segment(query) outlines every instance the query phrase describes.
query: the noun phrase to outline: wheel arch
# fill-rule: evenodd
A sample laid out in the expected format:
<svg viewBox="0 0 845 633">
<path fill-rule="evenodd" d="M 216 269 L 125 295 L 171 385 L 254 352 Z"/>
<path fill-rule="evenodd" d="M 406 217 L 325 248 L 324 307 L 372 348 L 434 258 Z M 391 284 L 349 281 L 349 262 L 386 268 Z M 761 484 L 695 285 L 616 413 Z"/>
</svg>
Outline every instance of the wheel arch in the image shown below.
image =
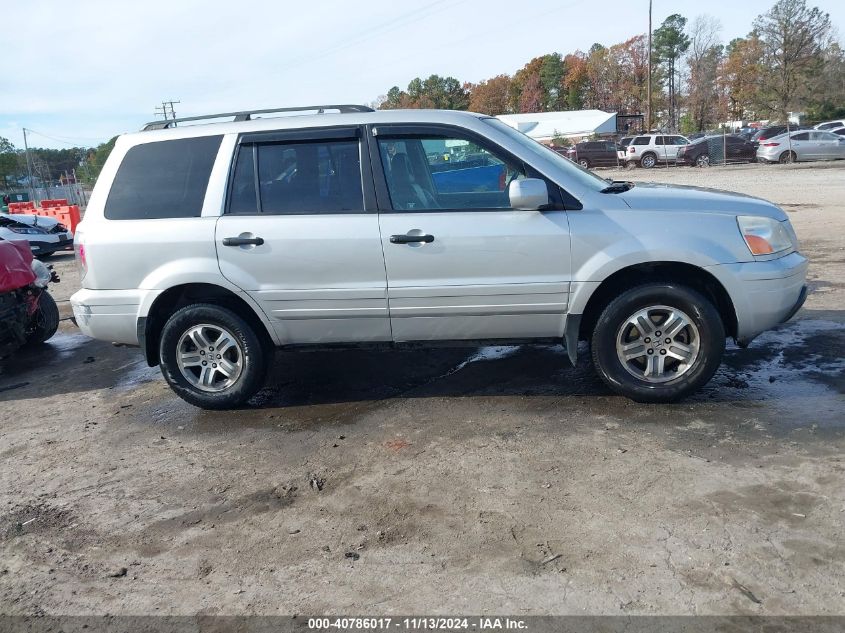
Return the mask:
<svg viewBox="0 0 845 633">
<path fill-rule="evenodd" d="M 140 345 L 149 366 L 159 365 L 159 341 L 163 327 L 172 314 L 183 307 L 197 303 L 209 303 L 230 309 L 249 323 L 259 337 L 263 338 L 267 345 L 275 346 L 276 342 L 271 329 L 260 314 L 258 309 L 242 296 L 222 286 L 206 283 L 188 283 L 171 287 L 158 295 L 150 306 L 146 316 L 138 319 L 138 336 Z"/>
<path fill-rule="evenodd" d="M 718 279 L 703 268 L 683 262 L 671 261 L 659 261 L 634 264 L 618 270 L 603 280 L 590 294 L 581 316 L 578 336 L 579 340 L 588 340 L 603 309 L 620 293 L 635 286 L 653 282 L 672 282 L 684 285 L 700 292 L 712 301 L 722 319 L 726 334 L 735 338 L 737 334 L 737 317 L 734 304 L 726 289 Z"/>
</svg>

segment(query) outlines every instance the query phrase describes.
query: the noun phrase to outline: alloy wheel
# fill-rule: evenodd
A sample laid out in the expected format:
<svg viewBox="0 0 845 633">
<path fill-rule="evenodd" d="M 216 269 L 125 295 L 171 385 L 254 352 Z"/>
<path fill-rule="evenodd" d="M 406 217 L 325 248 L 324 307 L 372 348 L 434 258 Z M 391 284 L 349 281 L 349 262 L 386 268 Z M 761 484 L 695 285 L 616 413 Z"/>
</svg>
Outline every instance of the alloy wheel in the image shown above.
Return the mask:
<svg viewBox="0 0 845 633">
<path fill-rule="evenodd" d="M 620 362 L 630 374 L 639 379 L 651 383 L 663 383 L 677 378 L 688 372 L 694 365 L 699 356 L 700 348 L 700 335 L 698 329 L 690 317 L 679 309 L 663 305 L 655 305 L 637 311 L 624 321 L 618 331 L 616 339 L 617 356 Z"/>
<path fill-rule="evenodd" d="M 221 326 L 209 324 L 200 324 L 190 328 L 182 334 L 178 342 L 176 355 L 177 365 L 181 374 L 193 387 L 206 392 L 217 392 L 225 390 L 237 382 L 244 368 L 244 355 L 237 338 L 229 331 Z"/>
</svg>

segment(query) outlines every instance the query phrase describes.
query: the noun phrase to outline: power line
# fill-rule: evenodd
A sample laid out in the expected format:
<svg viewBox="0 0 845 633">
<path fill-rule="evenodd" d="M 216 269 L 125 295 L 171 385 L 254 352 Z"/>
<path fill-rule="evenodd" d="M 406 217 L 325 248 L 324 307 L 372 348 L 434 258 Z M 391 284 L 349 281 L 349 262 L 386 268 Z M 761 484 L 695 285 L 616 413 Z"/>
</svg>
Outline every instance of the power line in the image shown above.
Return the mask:
<svg viewBox="0 0 845 633">
<path fill-rule="evenodd" d="M 42 133 L 38 131 L 29 128 L 25 128 L 28 132 L 43 137 L 74 147 L 79 147 L 79 145 L 68 141 L 63 139 L 70 139 L 75 137 L 58 137 Z M 91 137 L 84 138 L 77 137 L 77 140 L 85 140 L 103 142 L 108 139 Z"/>
</svg>

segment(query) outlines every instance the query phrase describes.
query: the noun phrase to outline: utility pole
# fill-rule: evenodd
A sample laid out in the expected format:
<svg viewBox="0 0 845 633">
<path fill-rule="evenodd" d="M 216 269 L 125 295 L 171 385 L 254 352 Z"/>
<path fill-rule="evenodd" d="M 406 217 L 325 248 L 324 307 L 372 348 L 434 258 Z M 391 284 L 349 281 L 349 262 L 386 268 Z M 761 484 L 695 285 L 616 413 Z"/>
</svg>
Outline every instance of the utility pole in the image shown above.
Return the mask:
<svg viewBox="0 0 845 633">
<path fill-rule="evenodd" d="M 162 101 L 160 107 L 156 107 L 155 110 L 156 115 L 161 114 L 165 120 L 171 119 L 175 120 L 175 113 L 174 104 L 182 103 L 178 100 L 170 100 L 168 101 Z M 168 113 L 168 106 L 170 111 L 168 115 Z"/>
<path fill-rule="evenodd" d="M 652 115 L 652 0 L 649 0 L 648 25 L 648 36 L 647 75 L 647 99 L 646 132 L 651 131 Z"/>
<path fill-rule="evenodd" d="M 27 134 L 27 129 L 23 127 L 23 134 L 25 149 L 25 157 L 28 175 L 31 200 L 34 204 L 36 201 L 35 192 L 33 184 L 33 179 L 31 167 L 26 132 Z"/>
</svg>

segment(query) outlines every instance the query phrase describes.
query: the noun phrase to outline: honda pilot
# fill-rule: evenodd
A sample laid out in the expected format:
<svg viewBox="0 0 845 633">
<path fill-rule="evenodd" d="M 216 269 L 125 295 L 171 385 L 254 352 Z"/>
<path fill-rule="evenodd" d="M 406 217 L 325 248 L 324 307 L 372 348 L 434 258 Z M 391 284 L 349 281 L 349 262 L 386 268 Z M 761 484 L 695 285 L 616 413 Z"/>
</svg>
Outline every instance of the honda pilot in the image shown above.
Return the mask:
<svg viewBox="0 0 845 633">
<path fill-rule="evenodd" d="M 362 106 L 324 106 L 211 115 L 218 122 L 202 124 L 201 117 L 157 122 L 119 138 L 99 178 L 74 240 L 83 287 L 70 299 L 77 324 L 90 337 L 141 347 L 149 366 L 158 365 L 174 392 L 195 406 L 218 409 L 239 406 L 261 389 L 276 349 L 444 344 L 523 343 L 563 344 L 573 365 L 584 340 L 598 374 L 613 391 L 640 402 L 668 402 L 687 396 L 706 383 L 719 366 L 728 336 L 744 347 L 760 333 L 790 318 L 804 302 L 807 261 L 798 251 L 797 237 L 784 211 L 768 201 L 728 192 L 604 180 L 493 117 L 464 112 L 413 110 L 374 111 Z"/>
</svg>

